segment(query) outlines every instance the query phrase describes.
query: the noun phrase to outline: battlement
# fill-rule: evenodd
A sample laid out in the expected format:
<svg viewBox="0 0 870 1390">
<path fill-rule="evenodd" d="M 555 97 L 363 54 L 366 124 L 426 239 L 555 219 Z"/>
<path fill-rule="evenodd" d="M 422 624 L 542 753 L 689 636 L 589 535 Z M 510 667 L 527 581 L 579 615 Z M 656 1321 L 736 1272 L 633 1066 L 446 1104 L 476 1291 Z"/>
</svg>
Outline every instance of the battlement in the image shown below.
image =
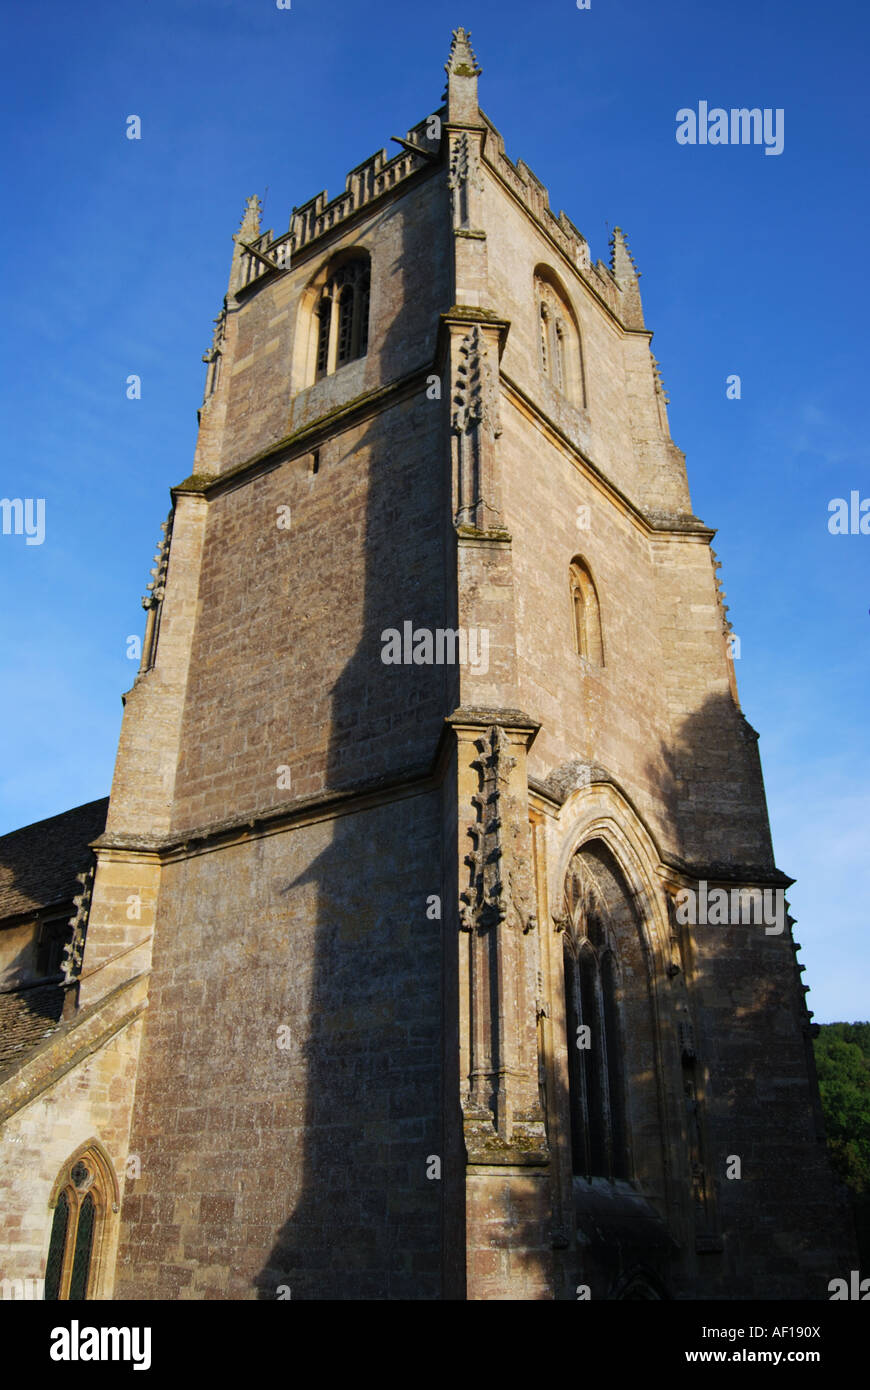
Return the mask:
<svg viewBox="0 0 870 1390">
<path fill-rule="evenodd" d="M 244 250 L 239 267 L 238 289 L 244 289 L 270 273 L 270 265 L 283 270 L 305 248 L 346 221 L 359 210 L 377 202 L 439 156 L 439 145 L 428 134 L 433 118 L 444 119 L 447 110 L 443 106 L 410 129 L 404 137 L 407 143 L 421 148 L 419 156 L 404 146 L 392 157 L 382 147 L 346 175 L 345 189 L 330 200 L 326 189 L 292 210 L 288 232 L 275 238 L 271 229 L 245 239 L 252 251 Z M 483 112 L 479 114 L 486 130 L 482 153 L 484 163 L 518 199 L 547 236 L 557 245 L 585 282 L 616 317 L 625 318 L 624 291 L 611 266 L 600 260 L 593 264 L 587 240 L 562 210 L 556 216 L 550 208 L 548 190 L 521 158 L 515 163 L 506 154 L 503 136 Z M 631 326 L 639 326 L 630 313 Z"/>
<path fill-rule="evenodd" d="M 246 251 L 242 259 L 240 288 L 245 288 L 270 272 L 269 260 L 279 269 L 289 267 L 292 259 L 307 246 L 348 219 L 355 213 L 391 192 L 438 156 L 438 145 L 427 137 L 427 128 L 433 119 L 430 115 L 410 129 L 404 138 L 410 144 L 415 144 L 426 152 L 418 155 L 404 147 L 393 157 L 383 147 L 347 173 L 344 191 L 330 200 L 327 191 L 323 190 L 305 203 L 293 208 L 288 231 L 274 239 L 271 228 L 247 242 L 263 259 Z"/>
<path fill-rule="evenodd" d="M 480 112 L 486 127 L 483 160 L 521 202 L 532 217 L 572 263 L 579 274 L 615 315 L 620 313 L 620 289 L 610 267 L 600 260 L 593 265 L 587 240 L 562 210 L 557 217 L 550 208 L 548 190 L 521 158 L 515 165 L 506 153 L 503 138 L 490 119 Z"/>
</svg>

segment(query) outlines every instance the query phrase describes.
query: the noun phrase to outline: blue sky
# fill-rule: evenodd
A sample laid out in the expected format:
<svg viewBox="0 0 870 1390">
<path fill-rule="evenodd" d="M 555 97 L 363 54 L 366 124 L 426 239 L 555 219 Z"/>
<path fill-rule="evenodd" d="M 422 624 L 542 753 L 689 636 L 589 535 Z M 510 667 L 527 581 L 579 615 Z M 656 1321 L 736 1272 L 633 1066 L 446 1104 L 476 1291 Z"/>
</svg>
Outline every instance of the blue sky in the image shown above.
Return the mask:
<svg viewBox="0 0 870 1390">
<path fill-rule="evenodd" d="M 586 12 L 570 0 L 359 5 L 343 0 L 294 0 L 288 12 L 269 0 L 152 0 L 142 4 L 33 2 L 7 11 L 8 54 L 2 103 L 7 188 L 2 388 L 5 443 L 0 495 L 46 498 L 46 539 L 40 547 L 0 535 L 3 748 L 0 766 L 0 833 L 108 792 L 122 708 L 136 665 L 125 657 L 127 635 L 143 631 L 142 594 L 172 485 L 190 472 L 211 327 L 225 291 L 232 242 L 248 193 L 265 195 L 265 226 L 286 231 L 291 210 L 325 187 L 338 193 L 348 170 L 440 105 L 451 28 L 468 26 L 482 67 L 481 105 L 504 135 L 509 156 L 525 159 L 590 242 L 593 257 L 606 258 L 609 226 L 623 226 L 641 272 L 645 311 L 669 396 L 672 434 L 687 456 L 695 512 L 713 527 L 741 657 L 736 666 L 744 712 L 758 730 L 778 864 L 799 880 L 790 895 L 817 1020 L 870 1017 L 866 891 L 869 808 L 867 718 L 870 536 L 829 535 L 827 501 L 856 489 L 870 497 L 867 434 L 868 205 L 866 87 L 867 7 L 855 0 L 821 6 L 803 1 L 594 0 Z M 678 146 L 675 113 L 698 104 L 784 108 L 786 144 L 778 157 L 753 146 Z M 725 400 L 725 377 L 740 374 L 742 400 Z M 141 116 L 142 141 L 124 138 L 128 114 Z M 125 399 L 128 374 L 142 376 L 142 400 Z"/>
</svg>

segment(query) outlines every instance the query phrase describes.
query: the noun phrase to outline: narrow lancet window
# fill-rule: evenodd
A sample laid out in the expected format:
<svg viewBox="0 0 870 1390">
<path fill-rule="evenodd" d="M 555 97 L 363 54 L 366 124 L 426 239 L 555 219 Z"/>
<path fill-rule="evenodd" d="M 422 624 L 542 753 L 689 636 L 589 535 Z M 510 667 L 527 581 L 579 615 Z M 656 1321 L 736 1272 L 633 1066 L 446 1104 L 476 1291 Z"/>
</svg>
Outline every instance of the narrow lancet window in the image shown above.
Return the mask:
<svg viewBox="0 0 870 1390">
<path fill-rule="evenodd" d="M 570 567 L 570 587 L 573 618 L 575 651 L 592 665 L 604 666 L 604 652 L 599 603 L 596 588 L 587 564 L 576 556 Z"/>
</svg>

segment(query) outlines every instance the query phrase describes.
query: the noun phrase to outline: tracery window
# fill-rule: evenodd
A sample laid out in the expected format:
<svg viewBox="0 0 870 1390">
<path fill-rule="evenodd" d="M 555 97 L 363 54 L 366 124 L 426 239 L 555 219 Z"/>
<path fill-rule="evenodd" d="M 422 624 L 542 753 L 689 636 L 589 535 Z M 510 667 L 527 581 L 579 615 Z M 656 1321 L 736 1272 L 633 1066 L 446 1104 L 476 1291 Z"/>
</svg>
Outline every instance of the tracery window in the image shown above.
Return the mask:
<svg viewBox="0 0 870 1390">
<path fill-rule="evenodd" d="M 570 586 L 573 620 L 575 648 L 578 654 L 595 666 L 604 666 L 604 653 L 599 602 L 595 585 L 588 566 L 582 558 L 576 556 L 570 567 Z"/>
<path fill-rule="evenodd" d="M 366 355 L 368 344 L 368 330 L 370 287 L 370 270 L 368 256 L 356 256 L 341 262 L 329 275 L 322 288 L 315 312 L 317 323 L 316 380 L 332 373 L 343 365 Z"/>
<path fill-rule="evenodd" d="M 575 317 L 565 294 L 554 275 L 541 266 L 535 277 L 535 294 L 539 324 L 540 358 L 540 369 L 556 389 L 573 404 L 585 408 L 586 404 L 585 379 L 579 330 Z"/>
<path fill-rule="evenodd" d="M 593 870 L 579 853 L 572 863 L 566 887 L 567 914 L 563 939 L 566 1016 L 569 1065 L 569 1094 L 573 1174 L 580 1177 L 630 1178 L 624 1067 L 624 1043 L 619 1001 L 620 975 L 617 941 L 610 927 L 608 905 Z"/>
<path fill-rule="evenodd" d="M 56 1181 L 50 1203 L 53 1215 L 45 1277 L 44 1294 L 45 1301 L 66 1300 L 83 1300 L 95 1297 L 98 1277 L 99 1254 L 110 1211 L 117 1210 L 118 1188 L 109 1161 L 98 1145 L 93 1144 L 69 1159 Z"/>
</svg>

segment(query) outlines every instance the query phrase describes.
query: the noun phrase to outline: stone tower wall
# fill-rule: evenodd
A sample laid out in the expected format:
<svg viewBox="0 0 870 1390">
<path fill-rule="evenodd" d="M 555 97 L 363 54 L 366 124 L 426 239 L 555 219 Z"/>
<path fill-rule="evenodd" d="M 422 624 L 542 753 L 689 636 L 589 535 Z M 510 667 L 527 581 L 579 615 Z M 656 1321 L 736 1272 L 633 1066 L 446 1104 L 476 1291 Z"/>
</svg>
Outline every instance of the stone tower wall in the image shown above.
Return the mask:
<svg viewBox="0 0 870 1390">
<path fill-rule="evenodd" d="M 229 844 L 165 865 L 147 1027 L 139 1073 L 132 1145 L 141 1158 L 142 1177 L 127 1186 L 115 1297 L 204 1299 L 435 1298 L 441 1296 L 441 1182 L 427 1178 L 427 1156 L 441 1154 L 441 922 L 426 918 L 426 895 L 440 892 L 439 795 L 432 791 L 343 814 L 323 815 L 292 828 Z"/>
<path fill-rule="evenodd" d="M 591 1254 L 576 1227 L 611 1201 L 636 1221 L 648 1274 L 677 1296 L 822 1296 L 848 1238 L 823 1226 L 835 1207 L 818 1128 L 804 1012 L 789 933 L 676 926 L 673 895 L 698 878 L 786 886 L 774 865 L 755 736 L 738 709 L 707 528 L 692 515 L 682 456 L 672 441 L 631 255 L 616 231 L 611 267 L 591 263 L 587 244 L 523 163 L 513 165 L 477 103 L 477 61 L 460 30 L 451 49 L 441 151 L 427 160 L 421 126 L 393 161 L 380 154 L 349 174 L 345 193 L 295 209 L 286 237 L 261 231 L 254 199 L 237 234 L 227 301 L 217 321 L 193 475 L 174 490 L 176 511 L 156 659 L 130 694 L 92 908 L 83 1003 L 152 970 L 130 1144 L 143 1166 L 123 1198 L 118 1297 L 358 1297 L 568 1298 L 584 1279 L 601 1298 L 620 1288 L 619 1241 Z M 587 1191 L 571 1176 L 564 965 L 566 870 L 581 850 L 608 866 L 630 1006 L 630 1111 L 639 1193 Z M 331 258 L 362 249 L 370 253 L 372 289 L 368 354 L 313 383 L 311 313 Z M 580 331 L 587 401 L 572 405 L 540 372 L 534 277 L 541 265 L 558 280 Z M 486 630 L 486 665 L 384 664 L 382 632 L 413 627 Z M 600 601 L 605 661 L 587 661 L 575 651 L 568 566 L 580 555 L 591 568 Z M 141 923 L 126 920 L 130 892 L 145 898 Z M 746 1176 L 729 1184 L 724 1163 L 736 1153 Z"/>
</svg>

